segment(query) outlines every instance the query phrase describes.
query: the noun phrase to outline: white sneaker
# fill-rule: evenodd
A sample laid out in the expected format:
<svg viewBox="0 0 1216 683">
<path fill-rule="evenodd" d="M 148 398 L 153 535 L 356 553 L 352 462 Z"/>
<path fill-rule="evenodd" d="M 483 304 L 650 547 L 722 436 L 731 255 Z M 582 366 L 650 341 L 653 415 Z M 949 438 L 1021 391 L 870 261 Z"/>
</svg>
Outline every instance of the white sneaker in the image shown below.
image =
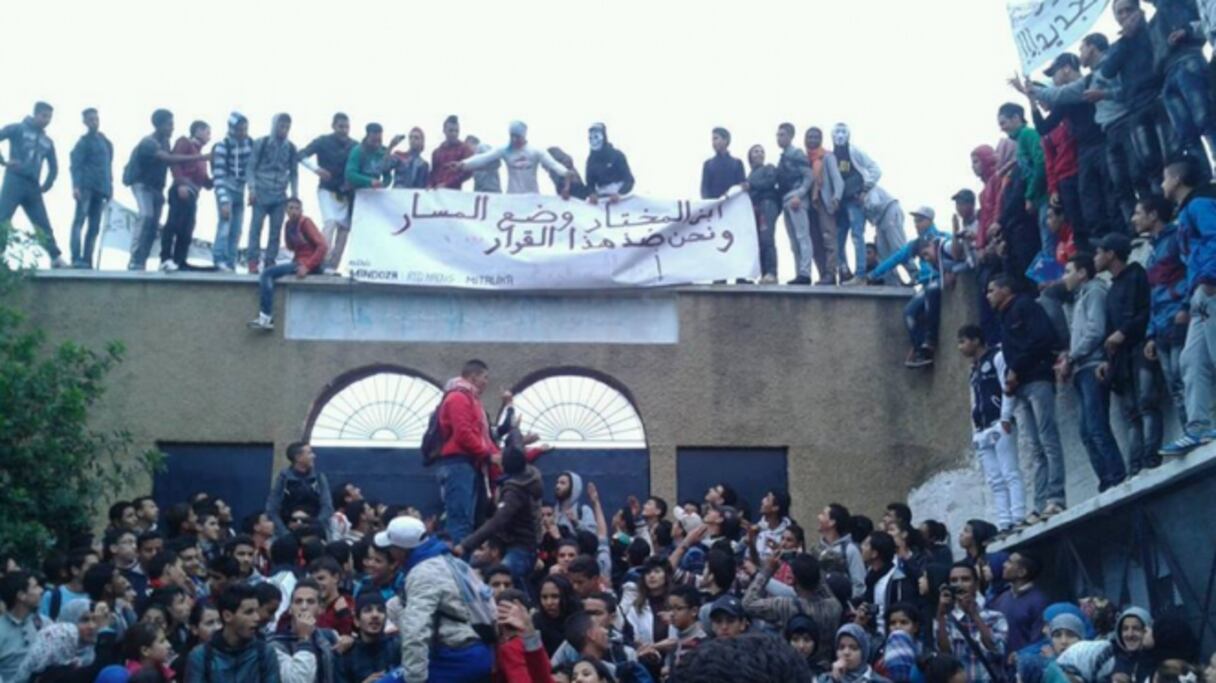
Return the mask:
<svg viewBox="0 0 1216 683">
<path fill-rule="evenodd" d="M 224 273 L 230 273 L 234 272 L 233 268 L 225 264 L 219 264 L 215 266 L 217 272 Z"/>
<path fill-rule="evenodd" d="M 175 272 L 179 270 L 178 266 L 173 260 L 168 260 L 164 261 L 160 264 L 160 269 L 162 272 L 169 273 Z"/>
<path fill-rule="evenodd" d="M 259 312 L 258 317 L 248 322 L 247 326 L 252 329 L 264 330 L 268 331 L 274 329 L 273 317 L 260 312 Z"/>
</svg>

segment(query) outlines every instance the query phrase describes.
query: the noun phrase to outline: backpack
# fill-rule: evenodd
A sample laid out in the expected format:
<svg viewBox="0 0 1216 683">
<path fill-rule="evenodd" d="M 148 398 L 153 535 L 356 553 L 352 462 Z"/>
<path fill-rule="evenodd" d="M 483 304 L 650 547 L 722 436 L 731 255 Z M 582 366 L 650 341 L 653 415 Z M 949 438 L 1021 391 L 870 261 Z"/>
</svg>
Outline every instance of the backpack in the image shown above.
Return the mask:
<svg viewBox="0 0 1216 683">
<path fill-rule="evenodd" d="M 140 170 L 140 165 L 137 154 L 143 141 L 142 138 L 138 144 L 133 148 L 123 170 L 121 179 L 124 186 L 131 187 L 137 182 Z"/>
<path fill-rule="evenodd" d="M 443 557 L 447 563 L 464 603 L 471 613 L 469 624 L 483 642 L 493 646 L 497 641 L 497 610 L 492 591 L 471 569 L 470 565 L 446 553 Z M 436 628 L 436 638 L 438 633 Z"/>
<path fill-rule="evenodd" d="M 324 475 L 314 474 L 314 483 L 309 483 L 296 478 L 285 478 L 283 497 L 281 507 L 282 512 L 286 513 L 298 507 L 304 507 L 314 518 L 320 511 L 321 507 L 319 478 Z"/>
<path fill-rule="evenodd" d="M 450 392 L 445 392 L 439 404 L 430 416 L 427 427 L 422 439 L 420 449 L 424 468 L 436 463 L 441 457 L 446 437 L 440 425 L 440 414 L 444 403 Z"/>
</svg>

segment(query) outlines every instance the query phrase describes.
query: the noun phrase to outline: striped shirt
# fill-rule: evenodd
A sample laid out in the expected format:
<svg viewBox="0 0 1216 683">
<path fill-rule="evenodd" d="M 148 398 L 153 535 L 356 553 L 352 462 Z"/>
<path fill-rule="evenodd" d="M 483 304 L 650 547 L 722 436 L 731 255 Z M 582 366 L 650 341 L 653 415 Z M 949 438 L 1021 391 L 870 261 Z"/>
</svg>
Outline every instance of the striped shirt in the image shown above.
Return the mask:
<svg viewBox="0 0 1216 683">
<path fill-rule="evenodd" d="M 247 137 L 241 140 L 228 136 L 213 146 L 212 173 L 217 199 L 221 205 L 232 204 L 234 196 L 243 192 L 247 179 L 248 166 L 253 146 L 252 140 Z"/>
</svg>

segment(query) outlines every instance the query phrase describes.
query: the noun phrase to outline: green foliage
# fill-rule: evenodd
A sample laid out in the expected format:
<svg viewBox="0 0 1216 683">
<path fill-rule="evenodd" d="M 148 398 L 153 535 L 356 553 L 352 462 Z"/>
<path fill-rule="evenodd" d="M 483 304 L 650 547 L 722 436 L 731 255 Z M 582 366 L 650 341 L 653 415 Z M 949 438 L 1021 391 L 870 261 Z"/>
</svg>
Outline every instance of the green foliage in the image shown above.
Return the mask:
<svg viewBox="0 0 1216 683">
<path fill-rule="evenodd" d="M 31 328 L 13 305 L 28 273 L 19 266 L 13 268 L 14 254 L 28 253 L 29 243 L 9 225 L 0 225 L 0 252 L 9 258 L 0 258 L 0 501 L 0 552 L 11 553 L 23 561 L 35 561 L 58 543 L 67 543 L 72 534 L 91 529 L 108 494 L 126 486 L 135 477 L 152 472 L 163 463 L 163 455 L 154 451 L 131 457 L 127 455 L 133 439 L 127 431 L 97 431 L 88 424 L 89 412 L 104 394 L 104 378 L 123 359 L 124 347 L 115 341 L 99 352 L 70 342 L 49 349 L 43 332 Z"/>
</svg>

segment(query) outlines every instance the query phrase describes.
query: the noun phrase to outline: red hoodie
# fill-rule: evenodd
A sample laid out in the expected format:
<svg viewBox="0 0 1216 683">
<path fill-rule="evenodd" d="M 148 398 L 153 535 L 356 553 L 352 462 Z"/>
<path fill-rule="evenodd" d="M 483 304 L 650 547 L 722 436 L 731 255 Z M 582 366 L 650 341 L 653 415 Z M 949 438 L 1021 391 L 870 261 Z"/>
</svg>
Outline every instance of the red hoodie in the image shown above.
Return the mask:
<svg viewBox="0 0 1216 683">
<path fill-rule="evenodd" d="M 981 249 L 985 246 L 987 238 L 987 232 L 989 228 L 999 215 L 1002 179 L 997 173 L 997 159 L 995 149 L 988 145 L 980 145 L 972 151 L 972 156 L 980 161 L 980 176 L 984 183 L 979 198 L 979 228 L 977 233 L 976 248 Z"/>
<path fill-rule="evenodd" d="M 1053 195 L 1058 192 L 1060 182 L 1069 178 L 1075 177 L 1079 173 L 1075 141 L 1067 121 L 1063 121 L 1046 136 L 1041 139 L 1044 152 L 1048 191 Z"/>
<path fill-rule="evenodd" d="M 526 649 L 523 638 L 516 637 L 496 646 L 496 659 L 493 677 L 494 683 L 555 683 L 551 673 L 550 660 L 542 646 L 538 644 L 531 650 Z"/>
</svg>

